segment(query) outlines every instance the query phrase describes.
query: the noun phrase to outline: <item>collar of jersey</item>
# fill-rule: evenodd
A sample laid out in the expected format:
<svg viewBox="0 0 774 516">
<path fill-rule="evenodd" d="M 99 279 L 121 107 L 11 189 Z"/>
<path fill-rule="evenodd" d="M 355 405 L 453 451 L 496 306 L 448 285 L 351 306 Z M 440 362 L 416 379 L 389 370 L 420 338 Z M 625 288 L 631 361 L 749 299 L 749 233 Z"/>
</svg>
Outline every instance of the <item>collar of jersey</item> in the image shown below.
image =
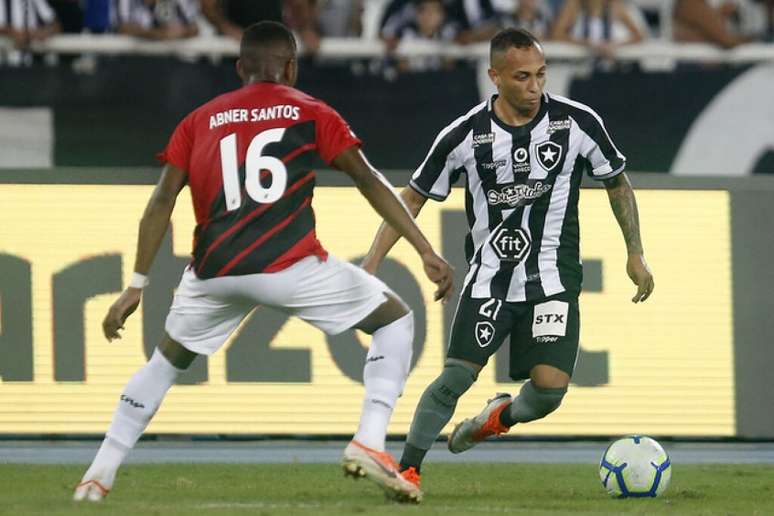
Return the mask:
<svg viewBox="0 0 774 516">
<path fill-rule="evenodd" d="M 504 130 L 510 133 L 518 136 L 522 136 L 530 133 L 533 128 L 540 122 L 545 115 L 548 109 L 548 97 L 545 92 L 541 97 L 541 105 L 537 113 L 533 119 L 525 125 L 517 126 L 510 125 L 501 120 L 496 114 L 494 107 L 494 102 L 498 96 L 498 94 L 494 94 L 491 98 L 489 104 L 489 109 L 490 115 L 493 121 Z"/>
</svg>

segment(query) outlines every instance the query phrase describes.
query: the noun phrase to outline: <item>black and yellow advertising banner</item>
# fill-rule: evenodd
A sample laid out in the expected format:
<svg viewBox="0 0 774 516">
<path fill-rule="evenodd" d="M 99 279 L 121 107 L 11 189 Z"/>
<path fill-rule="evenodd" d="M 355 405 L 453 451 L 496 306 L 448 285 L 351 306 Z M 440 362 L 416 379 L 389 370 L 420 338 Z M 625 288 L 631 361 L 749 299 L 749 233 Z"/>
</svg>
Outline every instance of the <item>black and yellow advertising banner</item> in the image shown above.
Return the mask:
<svg viewBox="0 0 774 516">
<path fill-rule="evenodd" d="M 547 419 L 517 428 L 514 433 L 534 435 L 614 435 L 632 433 L 679 436 L 735 436 L 736 428 L 730 193 L 720 190 L 639 190 L 638 195 L 647 258 L 655 273 L 656 291 L 647 303 L 635 305 L 630 300 L 636 289 L 625 274 L 625 246 L 603 190 L 583 190 L 580 203 L 582 257 L 586 265 L 586 282 L 581 301 L 581 353 L 573 384 L 562 409 Z M 138 221 L 153 186 L 148 185 L 84 184 L 0 184 L 0 434 L 100 434 L 106 429 L 123 386 L 159 341 L 172 294 L 189 255 L 194 222 L 188 194 L 184 191 L 175 210 L 171 233 L 161 247 L 142 306 L 127 322 L 122 339 L 109 344 L 101 334 L 101 319 L 132 273 Z M 168 396 L 147 432 L 166 434 L 352 434 L 356 428 L 363 394 L 361 372 L 368 336 L 353 333 L 331 338 L 300 321 L 260 307 L 244 322 L 223 349 L 208 359 L 200 358 Z M 413 370 L 388 430 L 405 435 L 420 394 L 442 367 L 453 306 L 432 302 L 433 285 L 424 278 L 419 259 L 405 242 L 400 242 L 385 265 L 382 277 L 415 309 L 417 324 Z M 380 220 L 353 187 L 317 187 L 314 200 L 320 240 L 335 256 L 356 262 L 366 252 Z M 445 203 L 429 202 L 418 220 L 429 238 L 454 263 L 461 264 L 465 225 L 463 192 L 458 188 Z M 484 371 L 473 389 L 460 400 L 455 420 L 477 413 L 490 395 L 519 388 L 508 380 L 504 349 Z"/>
</svg>

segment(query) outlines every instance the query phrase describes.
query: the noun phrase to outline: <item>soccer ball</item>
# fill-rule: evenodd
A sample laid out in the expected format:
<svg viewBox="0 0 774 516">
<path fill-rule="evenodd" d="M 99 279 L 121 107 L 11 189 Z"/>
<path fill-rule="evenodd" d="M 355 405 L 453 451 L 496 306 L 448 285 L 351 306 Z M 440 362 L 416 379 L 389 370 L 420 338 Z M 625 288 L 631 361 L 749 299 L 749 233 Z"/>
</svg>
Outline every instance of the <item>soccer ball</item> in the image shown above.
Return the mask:
<svg viewBox="0 0 774 516">
<path fill-rule="evenodd" d="M 617 440 L 610 445 L 605 452 L 600 463 L 599 474 L 603 485 L 610 495 L 621 498 L 638 497 L 655 497 L 663 493 L 669 484 L 671 477 L 671 463 L 668 455 L 657 441 L 649 437 L 643 436 L 628 436 Z"/>
</svg>

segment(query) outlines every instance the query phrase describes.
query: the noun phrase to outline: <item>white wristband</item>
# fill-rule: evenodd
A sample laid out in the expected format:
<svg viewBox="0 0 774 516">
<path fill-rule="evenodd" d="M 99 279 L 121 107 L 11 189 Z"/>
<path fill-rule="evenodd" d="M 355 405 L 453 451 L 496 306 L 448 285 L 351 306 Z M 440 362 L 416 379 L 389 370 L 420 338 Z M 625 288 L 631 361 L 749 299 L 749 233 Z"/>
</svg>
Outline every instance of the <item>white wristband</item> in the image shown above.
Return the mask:
<svg viewBox="0 0 774 516">
<path fill-rule="evenodd" d="M 129 287 L 139 289 L 141 289 L 148 285 L 149 283 L 147 276 L 136 272 L 134 272 L 130 281 Z"/>
</svg>

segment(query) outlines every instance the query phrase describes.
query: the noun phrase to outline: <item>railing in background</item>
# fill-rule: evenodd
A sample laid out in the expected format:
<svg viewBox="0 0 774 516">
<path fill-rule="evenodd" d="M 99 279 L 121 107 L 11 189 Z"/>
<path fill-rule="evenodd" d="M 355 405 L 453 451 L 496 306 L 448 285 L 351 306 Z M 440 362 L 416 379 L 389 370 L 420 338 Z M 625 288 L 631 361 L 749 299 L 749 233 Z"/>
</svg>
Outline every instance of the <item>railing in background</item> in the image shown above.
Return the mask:
<svg viewBox="0 0 774 516">
<path fill-rule="evenodd" d="M 233 57 L 238 55 L 239 44 L 232 39 L 216 36 L 203 36 L 191 39 L 167 42 L 146 41 L 123 35 L 57 35 L 43 42 L 36 42 L 32 47 L 35 52 L 69 55 L 78 54 L 116 55 L 169 55 L 192 56 Z M 709 44 L 691 43 L 675 43 L 662 40 L 650 40 L 643 43 L 622 47 L 617 50 L 617 59 L 623 61 L 659 60 L 726 63 L 745 63 L 774 61 L 774 43 L 751 43 L 729 50 L 720 49 Z M 323 60 L 341 60 L 383 57 L 385 53 L 383 45 L 380 41 L 355 38 L 324 38 L 318 55 Z M 401 44 L 398 48 L 396 54 L 403 57 L 417 57 L 438 56 L 474 60 L 488 57 L 488 43 L 465 46 L 413 41 Z M 544 46 L 547 56 L 553 60 L 581 61 L 590 58 L 590 53 L 586 48 L 564 42 L 546 42 Z M 13 50 L 10 39 L 0 37 L 0 53 Z"/>
</svg>

